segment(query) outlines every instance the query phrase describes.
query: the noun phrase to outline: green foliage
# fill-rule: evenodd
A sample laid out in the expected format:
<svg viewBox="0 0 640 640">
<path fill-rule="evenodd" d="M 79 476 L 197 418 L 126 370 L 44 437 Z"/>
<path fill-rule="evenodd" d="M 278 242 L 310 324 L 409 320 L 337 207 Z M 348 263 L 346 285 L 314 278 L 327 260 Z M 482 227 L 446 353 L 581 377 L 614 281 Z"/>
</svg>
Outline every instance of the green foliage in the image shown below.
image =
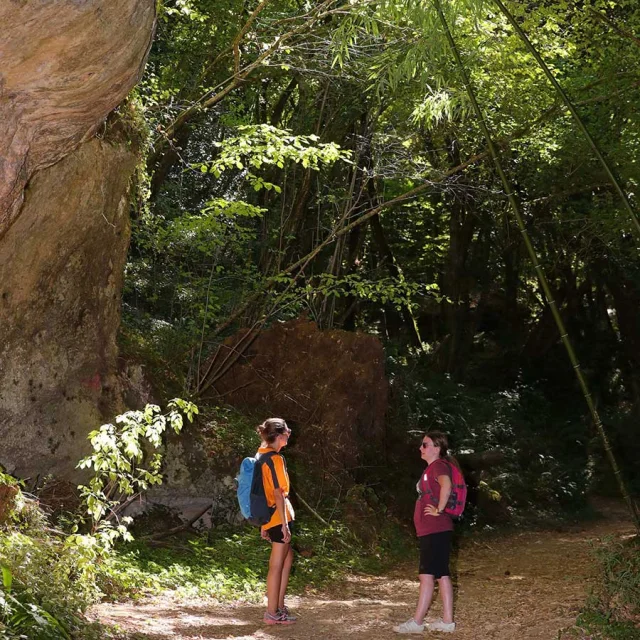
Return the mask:
<svg viewBox="0 0 640 640">
<path fill-rule="evenodd" d="M 293 135 L 288 131 L 282 130 L 270 125 L 262 124 L 260 125 L 245 125 L 237 127 L 240 135 L 215 143 L 218 153 L 215 159 L 199 165 L 200 171 L 212 173 L 219 179 L 223 171 L 233 168 L 240 170 L 247 168 L 259 169 L 266 165 L 274 165 L 281 169 L 289 161 L 301 164 L 304 168 L 319 169 L 321 163 L 333 163 L 339 160 L 346 161 L 351 155 L 349 151 L 342 150 L 334 143 L 319 143 L 319 137 L 314 134 L 305 136 Z M 263 181 L 249 172 L 247 176 L 254 190 L 264 189 L 280 191 L 280 187 Z"/>
<path fill-rule="evenodd" d="M 19 487 L 24 484 L 18 479 L 14 477 L 0 469 L 0 485 Z"/>
<path fill-rule="evenodd" d="M 91 521 L 91 531 L 87 534 L 76 533 L 84 515 L 79 513 L 73 520 L 71 534 L 51 528 L 47 518 L 36 502 L 19 494 L 15 514 L 0 536 L 0 565 L 3 577 L 3 587 L 0 591 L 0 638 L 32 638 L 36 640 L 67 640 L 72 632 L 80 632 L 87 639 L 93 632 L 81 617 L 85 609 L 104 595 L 101 586 L 109 583 L 109 572 L 113 565 L 113 547 L 117 539 L 132 540 L 127 528 L 129 519 L 121 516 L 121 510 L 129 499 L 162 482 L 161 466 L 163 437 L 168 427 L 178 434 L 183 427 L 184 417 L 191 423 L 199 410 L 193 403 L 177 398 L 169 402 L 167 414 L 155 405 L 147 405 L 143 411 L 130 411 L 116 417 L 115 424 L 107 424 L 89 434 L 94 453 L 79 462 L 78 466 L 93 472 L 88 484 L 79 486 L 85 510 Z M 15 486 L 19 482 L 6 474 L 2 474 L 3 483 Z"/>
<path fill-rule="evenodd" d="M 610 615 L 606 612 L 594 610 L 588 610 L 581 613 L 578 617 L 575 627 L 571 631 L 573 637 L 580 638 L 584 638 L 584 632 L 588 633 L 591 640 L 637 640 L 638 636 L 637 625 L 631 621 L 620 621 L 612 620 Z"/>
<path fill-rule="evenodd" d="M 504 523 L 570 514 L 584 507 L 586 492 L 590 479 L 587 451 L 591 446 L 591 436 L 582 421 L 577 420 L 566 404 L 551 401 L 543 388 L 521 382 L 509 389 L 466 385 L 453 380 L 448 376 L 438 376 L 410 359 L 391 359 L 392 377 L 392 399 L 391 420 L 399 442 L 394 447 L 394 456 L 415 455 L 415 467 L 408 468 L 410 473 L 419 473 L 419 456 L 415 445 L 421 434 L 432 429 L 449 433 L 453 454 L 476 454 L 488 451 L 498 451 L 503 455 L 501 461 L 483 470 L 481 477 L 470 477 L 476 493 L 465 516 L 466 524 L 490 524 L 496 521 Z M 405 486 L 412 492 L 411 476 L 406 479 Z M 474 502 L 481 505 L 474 513 Z M 406 501 L 415 498 L 411 492 Z"/>
<path fill-rule="evenodd" d="M 505 197 L 490 165 L 475 162 L 451 176 L 452 168 L 485 152 L 485 144 L 431 3 L 427 0 L 301 4 L 275 1 L 253 16 L 255 6 L 233 0 L 170 0 L 160 3 L 158 35 L 138 98 L 149 130 L 156 132 L 139 200 L 147 198 L 134 221 L 131 257 L 126 276 L 124 335 L 128 353 L 148 364 L 161 388 L 180 394 L 223 336 L 207 337 L 240 308 L 239 325 L 250 326 L 259 318 L 286 319 L 307 311 L 322 326 L 360 328 L 382 337 L 391 356 L 390 475 L 380 490 L 379 452 L 372 452 L 372 472 L 363 471 L 349 497 L 358 505 L 375 490 L 405 514 L 410 513 L 418 456 L 413 436 L 429 427 L 448 431 L 460 455 L 499 449 L 503 460 L 471 478 L 479 512 L 466 517 L 473 524 L 516 522 L 535 513 L 556 517 L 582 506 L 589 485 L 608 490 L 611 477 L 556 348 L 557 336 L 545 326 L 544 303 L 517 233 L 505 217 Z M 527 225 L 565 316 L 629 477 L 637 483 L 635 361 L 629 359 L 639 326 L 626 331 L 611 291 L 618 280 L 637 272 L 638 252 L 604 178 L 543 75 L 491 1 L 453 0 L 443 7 L 522 204 Z M 576 104 L 629 191 L 637 191 L 640 122 L 638 118 L 638 47 L 614 27 L 637 33 L 640 13 L 629 0 L 588 0 L 583 3 L 507 3 Z M 254 534 L 218 532 L 210 545 L 198 538 L 180 552 L 133 546 L 105 570 L 103 588 L 113 595 L 172 587 L 229 598 L 261 594 L 266 549 Z M 211 451 L 222 460 L 251 446 L 252 420 L 217 408 L 204 411 L 203 429 Z M 366 223 L 342 237 L 335 232 L 367 210 L 417 187 L 425 189 L 381 212 L 377 236 Z M 331 580 L 337 549 L 300 558 L 299 574 L 307 579 L 325 571 Z M 403 309 L 413 312 L 429 357 L 424 363 L 412 355 Z M 342 519 L 344 494 L 323 496 L 322 508 Z M 299 271 L 281 274 L 326 240 L 332 241 Z M 266 53 L 251 75 L 222 96 L 242 71 Z M 326 11 L 322 20 L 314 21 L 314 10 Z"/>
<path fill-rule="evenodd" d="M 147 217 L 140 221 L 140 241 L 144 238 L 145 248 L 169 261 L 185 261 L 185 256 L 189 255 L 195 260 L 208 260 L 224 251 L 239 249 L 255 239 L 255 219 L 261 218 L 266 209 L 256 206 L 244 201 L 214 198 L 205 202 L 198 214 L 184 214 L 161 225 L 157 221 Z M 206 293 L 215 294 L 211 287 L 212 282 L 216 283 L 228 274 L 223 261 L 214 260 L 207 278 L 196 278 L 198 274 L 190 273 L 185 265 L 180 275 L 184 283 L 176 293 L 181 304 L 205 303 Z M 149 264 L 138 264 L 130 266 L 131 286 L 135 288 L 144 289 L 151 284 L 144 280 Z M 214 300 L 210 299 L 206 310 L 215 317 L 217 311 Z M 191 314 L 196 315 L 192 309 Z"/>
<path fill-rule="evenodd" d="M 596 547 L 595 554 L 600 570 L 601 583 L 596 589 L 596 595 L 600 603 L 614 618 L 626 616 L 632 618 L 640 613 L 640 544 L 636 536 L 626 541 L 606 539 L 601 546 Z"/>
<path fill-rule="evenodd" d="M 0 616 L 0 638 L 10 640 L 29 638 L 33 640 L 70 640 L 71 637 L 61 622 L 47 611 L 38 605 L 23 598 L 16 596 L 5 590 L 0 596 L 0 608 L 2 612 Z"/>
<path fill-rule="evenodd" d="M 86 605 L 95 599 L 96 591 L 92 578 L 76 566 L 77 556 L 58 541 L 51 538 L 39 539 L 14 531 L 0 537 L 0 560 L 2 564 L 3 585 L 0 594 L 0 638 L 12 638 L 27 637 L 36 640 L 66 640 L 70 638 L 68 628 L 81 626 L 79 615 Z"/>
<path fill-rule="evenodd" d="M 32 638 L 36 640 L 66 640 L 73 633 L 87 630 L 82 614 L 88 605 L 96 601 L 102 595 L 95 581 L 98 571 L 94 552 L 76 544 L 72 536 L 68 537 L 62 532 L 51 528 L 47 516 L 41 509 L 37 501 L 28 496 L 22 496 L 12 520 L 4 525 L 0 537 L 0 563 L 3 579 L 0 595 L 0 638 Z"/>
<path fill-rule="evenodd" d="M 119 337 L 120 354 L 131 362 L 144 363 L 147 378 L 161 397 L 171 397 L 184 393 L 190 353 L 198 329 L 191 323 L 179 323 L 173 324 L 160 320 L 149 313 L 136 310 L 125 304 L 123 308 L 123 325 Z"/>
<path fill-rule="evenodd" d="M 628 437 L 637 427 L 637 415 L 635 410 L 627 407 L 617 408 L 610 410 L 602 417 L 608 433 L 610 442 L 623 471 L 623 476 L 629 487 L 632 495 L 640 497 L 640 470 L 637 463 L 640 458 L 640 443 L 637 438 Z M 594 451 L 592 472 L 594 483 L 601 495 L 617 496 L 619 492 L 615 479 L 610 471 L 609 464 L 603 449 L 599 447 Z"/>
<path fill-rule="evenodd" d="M 576 626 L 595 635 L 592 637 L 613 640 L 631 640 L 638 637 L 637 620 L 640 613 L 640 546 L 636 537 L 625 541 L 608 538 L 593 549 L 598 568 L 597 574 L 598 580 L 587 607 L 578 618 Z"/>
<path fill-rule="evenodd" d="M 115 556 L 106 563 L 101 581 L 104 592 L 115 598 L 155 593 L 170 589 L 186 597 L 207 596 L 222 600 L 239 599 L 260 602 L 264 596 L 270 546 L 261 539 L 256 529 L 247 527 L 239 530 L 220 528 L 213 530 L 208 537 L 191 538 L 184 544 L 168 548 L 152 548 L 139 541 L 119 548 Z M 309 587 L 320 588 L 333 582 L 352 572 L 378 573 L 397 560 L 399 555 L 412 546 L 403 537 L 401 545 L 393 546 L 394 554 L 385 553 L 390 547 L 364 550 L 344 525 L 336 524 L 326 528 L 300 519 L 296 521 L 295 547 L 296 555 L 290 583 L 290 593 L 301 593 Z M 340 545 L 337 540 L 345 541 L 348 546 Z"/>
<path fill-rule="evenodd" d="M 270 280 L 286 286 L 286 296 L 281 296 L 280 301 L 301 299 L 305 299 L 307 304 L 312 307 L 314 298 L 333 298 L 351 297 L 384 305 L 388 304 L 399 310 L 405 307 L 415 309 L 417 305 L 416 298 L 420 296 L 432 296 L 437 300 L 438 285 L 413 282 L 408 282 L 402 278 L 379 277 L 373 280 L 368 279 L 357 273 L 345 275 L 341 277 L 328 273 L 322 273 L 298 286 L 295 279 L 287 276 L 277 276 Z"/>
<path fill-rule="evenodd" d="M 236 465 L 239 452 L 251 451 L 256 446 L 256 425 L 260 423 L 262 419 L 257 416 L 250 416 L 232 407 L 203 405 L 199 422 L 199 428 L 205 443 L 205 447 L 208 455 L 222 461 L 228 458 Z"/>
<path fill-rule="evenodd" d="M 140 94 L 149 128 L 159 133 L 147 168 L 154 186 L 147 212 L 135 220 L 126 289 L 125 337 L 131 352 L 154 368 L 158 382 L 179 395 L 226 333 L 209 336 L 233 315 L 239 319 L 227 332 L 261 319 L 284 320 L 308 311 L 321 327 L 359 328 L 381 337 L 403 371 L 394 370 L 394 429 L 407 447 L 411 430 L 436 425 L 454 434 L 457 451 L 502 450 L 505 462 L 487 471 L 477 484 L 480 496 L 501 520 L 530 510 L 558 512 L 582 504 L 585 487 L 610 476 L 585 422 L 554 333 L 546 325 L 544 302 L 519 237 L 505 216 L 505 197 L 490 165 L 474 161 L 486 148 L 431 2 L 355 2 L 342 6 L 322 2 L 323 20 L 312 23 L 314 9 L 279 1 L 267 3 L 259 15 L 235 0 L 192 2 L 162 2 L 159 32 Z M 585 369 L 633 480 L 633 413 L 636 361 L 628 360 L 638 325 L 624 333 L 612 286 L 637 270 L 637 243 L 630 238 L 604 178 L 540 70 L 491 1 L 455 0 L 443 8 L 522 204 L 527 225 L 578 348 Z M 611 25 L 637 28 L 640 14 L 628 0 L 589 0 L 585 3 L 508 4 L 573 100 L 631 192 L 639 182 L 638 47 Z M 423 186 L 421 191 L 380 212 L 377 234 L 365 223 L 343 236 L 335 232 L 382 202 Z M 409 354 L 415 345 L 403 310 L 412 310 L 430 361 L 418 367 Z M 264 52 L 268 54 L 249 79 L 222 96 L 221 91 Z M 244 442 L 244 426 L 225 431 L 233 441 Z M 211 440 L 224 449 L 215 432 L 226 420 L 214 417 Z M 190 116 L 183 129 L 170 129 L 184 113 Z M 307 262 L 304 258 L 326 240 L 328 246 Z M 222 99 L 209 109 L 207 101 L 216 94 Z M 305 266 L 283 276 L 289 264 Z M 470 160 L 464 172 L 451 169 Z"/>
<path fill-rule="evenodd" d="M 42 533 L 47 521 L 35 500 L 24 495 L 20 487 L 24 484 L 11 475 L 0 472 L 1 485 L 17 488 L 17 492 L 10 506 L 7 496 L 3 497 L 6 503 L 5 523 L 0 534 L 0 569 L 2 573 L 0 588 L 0 638 L 33 638 L 37 640 L 66 640 L 70 637 L 67 631 L 67 625 L 73 622 L 79 604 L 85 602 L 87 583 L 82 578 L 67 592 L 60 594 L 57 590 L 71 572 L 78 574 L 73 565 L 75 559 L 72 554 L 66 553 L 59 542 Z M 64 617 L 67 622 L 63 622 L 56 615 Z"/>
<path fill-rule="evenodd" d="M 122 509 L 131 498 L 139 495 L 150 487 L 162 483 L 162 455 L 160 451 L 165 431 L 170 428 L 176 433 L 180 432 L 184 424 L 183 415 L 191 422 L 198 411 L 197 406 L 190 402 L 177 398 L 168 403 L 169 413 L 163 414 L 159 406 L 148 404 L 143 411 L 129 411 L 116 417 L 115 424 L 106 424 L 88 435 L 94 452 L 78 463 L 78 468 L 94 470 L 88 485 L 79 485 L 79 491 L 91 520 L 91 536 L 72 536 L 69 541 L 89 549 L 98 548 L 108 551 L 117 538 L 131 539 L 126 526 L 131 520 L 120 516 Z"/>
</svg>

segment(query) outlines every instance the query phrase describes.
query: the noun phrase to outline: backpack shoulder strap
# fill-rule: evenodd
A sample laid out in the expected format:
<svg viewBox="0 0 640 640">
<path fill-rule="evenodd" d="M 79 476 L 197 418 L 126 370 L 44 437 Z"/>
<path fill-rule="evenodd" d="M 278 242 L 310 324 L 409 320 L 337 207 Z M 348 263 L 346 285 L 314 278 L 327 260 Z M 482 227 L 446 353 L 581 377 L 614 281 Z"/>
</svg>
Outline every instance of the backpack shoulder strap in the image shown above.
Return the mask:
<svg viewBox="0 0 640 640">
<path fill-rule="evenodd" d="M 279 483 L 274 463 L 272 459 L 277 453 L 272 451 L 267 453 L 263 454 L 258 458 L 258 462 L 262 465 L 263 464 L 267 464 L 271 472 L 273 480 L 274 488 L 279 488 Z"/>
</svg>

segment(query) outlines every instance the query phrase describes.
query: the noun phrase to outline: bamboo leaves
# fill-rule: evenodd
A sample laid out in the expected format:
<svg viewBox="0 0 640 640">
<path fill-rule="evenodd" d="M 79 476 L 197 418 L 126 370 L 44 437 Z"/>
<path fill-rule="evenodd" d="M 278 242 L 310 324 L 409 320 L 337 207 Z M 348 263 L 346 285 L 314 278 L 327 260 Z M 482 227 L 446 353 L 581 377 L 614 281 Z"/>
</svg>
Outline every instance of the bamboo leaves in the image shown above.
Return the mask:
<svg viewBox="0 0 640 640">
<path fill-rule="evenodd" d="M 433 0 L 443 28 L 462 77 L 475 113 L 486 139 L 494 165 L 510 204 L 528 253 L 546 297 L 562 341 L 565 347 L 595 426 L 601 440 L 622 496 L 626 502 L 636 527 L 640 532 L 640 516 L 627 488 L 618 465 L 586 380 L 579 363 L 547 278 L 541 266 L 525 225 L 513 187 L 506 175 L 483 114 L 478 103 L 468 74 L 452 35 L 441 7 L 440 0 Z"/>
<path fill-rule="evenodd" d="M 636 232 L 640 238 L 640 221 L 629 200 L 617 176 L 590 133 L 572 102 L 551 71 L 539 53 L 513 16 L 501 0 L 492 0 L 504 15 L 536 61 L 540 66 L 573 117 L 580 130 L 609 178 L 630 218 Z"/>
</svg>

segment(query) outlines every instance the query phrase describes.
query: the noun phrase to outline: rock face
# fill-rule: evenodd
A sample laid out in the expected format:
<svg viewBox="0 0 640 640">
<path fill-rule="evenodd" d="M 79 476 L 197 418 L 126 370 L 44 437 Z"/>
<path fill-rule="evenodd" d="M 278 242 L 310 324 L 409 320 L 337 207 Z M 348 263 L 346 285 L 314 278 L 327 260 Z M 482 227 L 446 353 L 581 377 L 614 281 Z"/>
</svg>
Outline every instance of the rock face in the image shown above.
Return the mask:
<svg viewBox="0 0 640 640">
<path fill-rule="evenodd" d="M 0 4 L 0 162 L 0 239 L 19 214 L 25 185 L 35 172 L 57 162 L 84 140 L 89 139 L 111 111 L 119 104 L 138 80 L 151 42 L 155 12 L 153 0 L 4 0 Z"/>
<path fill-rule="evenodd" d="M 202 438 L 184 431 L 179 437 L 170 434 L 166 447 L 164 469 L 165 481 L 162 485 L 153 488 L 126 509 L 126 515 L 137 516 L 151 511 L 161 506 L 163 515 L 171 513 L 182 521 L 190 521 L 199 516 L 193 523 L 194 528 L 217 526 L 223 524 L 239 525 L 244 521 L 238 507 L 234 477 L 237 472 L 237 464 L 229 470 L 220 467 L 219 461 L 208 459 L 205 442 Z"/>
<path fill-rule="evenodd" d="M 101 139 L 93 134 L 106 132 L 105 118 L 124 98 L 139 76 L 151 41 L 155 15 L 154 0 L 6 0 L 0 4 L 0 207 L 0 439 L 0 464 L 22 476 L 46 475 L 71 476 L 78 458 L 86 452 L 86 434 L 122 407 L 116 377 L 116 344 L 123 270 L 129 238 L 128 185 L 138 158 L 125 136 L 109 133 Z"/>
</svg>

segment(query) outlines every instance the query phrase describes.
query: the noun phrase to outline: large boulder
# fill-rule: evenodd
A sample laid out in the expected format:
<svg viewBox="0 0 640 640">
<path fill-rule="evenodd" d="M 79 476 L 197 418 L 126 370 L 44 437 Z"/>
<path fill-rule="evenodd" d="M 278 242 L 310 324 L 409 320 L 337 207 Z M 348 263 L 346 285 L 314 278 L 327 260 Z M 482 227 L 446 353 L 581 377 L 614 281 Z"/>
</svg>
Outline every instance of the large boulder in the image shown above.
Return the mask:
<svg viewBox="0 0 640 640">
<path fill-rule="evenodd" d="M 122 407 L 117 380 L 117 335 L 123 270 L 129 239 L 128 188 L 138 158 L 130 135 L 104 119 L 122 101 L 139 78 L 152 37 L 155 14 L 155 0 L 10 0 L 0 3 L 0 273 L 0 464 L 21 476 L 72 476 L 77 460 L 86 450 L 86 434 Z"/>
<path fill-rule="evenodd" d="M 211 509 L 198 520 L 195 525 L 236 524 L 242 522 L 235 494 L 234 477 L 244 456 L 253 455 L 260 440 L 249 425 L 252 415 L 256 424 L 268 417 L 284 417 L 295 431 L 285 453 L 298 497 L 317 497 L 327 483 L 338 482 L 355 504 L 361 488 L 353 487 L 368 452 L 375 452 L 374 464 L 383 465 L 378 456 L 384 437 L 388 392 L 382 344 L 375 336 L 338 330 L 320 331 L 312 321 L 300 320 L 275 325 L 258 333 L 242 330 L 227 340 L 202 368 L 201 390 L 202 404 L 230 405 L 243 414 L 242 434 L 238 433 L 239 424 L 223 425 L 222 410 L 211 415 L 205 410 L 198 421 L 200 429 L 186 429 L 178 436 L 168 437 L 165 464 L 166 481 L 128 509 L 133 516 L 156 507 L 169 508 L 186 521 L 191 521 L 210 505 Z M 360 504 L 357 516 L 369 507 Z M 229 434 L 221 437 L 219 429 Z"/>
<path fill-rule="evenodd" d="M 125 146 L 94 140 L 85 144 L 52 167 L 39 173 L 31 180 L 20 215 L 0 242 L 0 367 L 0 432 L 3 444 L 0 450 L 0 462 L 9 470 L 23 476 L 52 473 L 63 476 L 72 471 L 87 447 L 86 434 L 120 407 L 118 394 L 116 333 L 119 325 L 122 278 L 129 237 L 127 184 L 137 158 Z"/>
<path fill-rule="evenodd" d="M 338 330 L 319 330 L 315 323 L 304 319 L 274 325 L 256 335 L 245 329 L 227 340 L 203 369 L 210 383 L 203 396 L 212 402 L 225 403 L 261 418 L 277 416 L 285 418 L 295 429 L 292 444 L 301 460 L 331 470 L 353 470 L 362 462 L 364 453 L 381 445 L 385 434 L 385 417 L 388 399 L 388 383 L 385 377 L 383 347 L 375 336 Z"/>
</svg>

